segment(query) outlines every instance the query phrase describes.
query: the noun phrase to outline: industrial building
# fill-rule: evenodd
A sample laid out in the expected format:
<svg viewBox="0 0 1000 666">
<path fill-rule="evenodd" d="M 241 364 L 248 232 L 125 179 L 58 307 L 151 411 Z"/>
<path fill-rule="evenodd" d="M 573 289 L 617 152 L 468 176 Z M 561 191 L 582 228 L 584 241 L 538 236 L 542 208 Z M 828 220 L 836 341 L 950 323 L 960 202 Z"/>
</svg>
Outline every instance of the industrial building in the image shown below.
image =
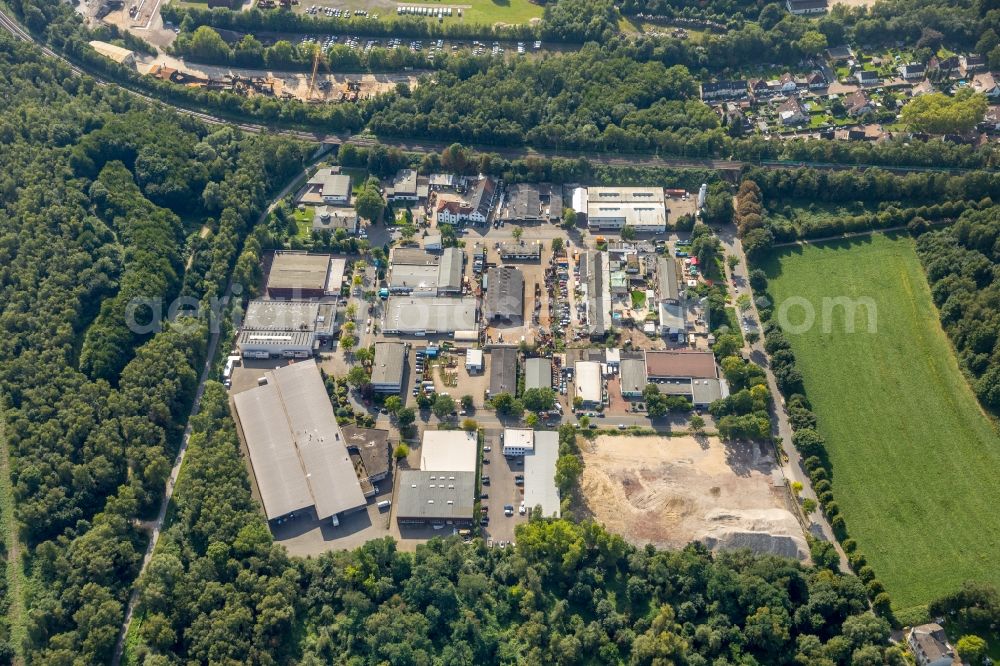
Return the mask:
<svg viewBox="0 0 1000 666">
<path fill-rule="evenodd" d="M 497 245 L 497 251 L 502 261 L 540 261 L 542 249 L 541 241 L 520 241 L 499 242 Z"/>
<path fill-rule="evenodd" d="M 344 275 L 345 260 L 331 261 L 331 255 L 318 255 L 299 252 L 275 252 L 268 275 L 266 289 L 269 296 L 273 298 L 320 298 L 324 296 L 339 296 Z"/>
<path fill-rule="evenodd" d="M 416 170 L 412 169 L 401 169 L 395 176 L 391 184 L 385 187 L 385 191 L 386 199 L 390 202 L 414 202 L 418 201 L 418 176 Z M 426 197 L 426 185 L 424 197 Z"/>
<path fill-rule="evenodd" d="M 482 349 L 468 349 L 466 353 L 466 371 L 470 374 L 477 374 L 483 372 L 484 368 L 484 354 Z"/>
<path fill-rule="evenodd" d="M 374 344 L 375 350 L 372 365 L 371 382 L 372 390 L 377 393 L 392 394 L 397 394 L 401 391 L 406 360 L 407 347 L 404 343 L 379 341 Z"/>
<path fill-rule="evenodd" d="M 526 455 L 534 450 L 534 430 L 530 429 L 510 428 L 506 428 L 503 432 L 503 445 L 502 449 L 503 455 L 509 457 Z"/>
<path fill-rule="evenodd" d="M 346 206 L 350 204 L 351 190 L 351 179 L 349 175 L 340 173 L 339 167 L 325 167 L 319 169 L 308 181 L 305 190 L 300 198 L 300 203 L 317 205 L 324 204 L 338 206 Z"/>
<path fill-rule="evenodd" d="M 463 430 L 425 430 L 422 437 L 420 469 L 426 471 L 451 472 L 470 472 L 475 473 L 477 465 L 478 449 L 478 435 L 474 432 L 467 432 Z"/>
<path fill-rule="evenodd" d="M 489 396 L 494 396 L 504 393 L 516 394 L 517 388 L 517 371 L 518 351 L 515 347 L 497 346 L 491 348 Z"/>
<path fill-rule="evenodd" d="M 382 429 L 363 428 L 353 425 L 346 425 L 342 429 L 345 444 L 352 459 L 357 455 L 358 460 L 354 460 L 355 468 L 359 470 L 359 479 L 363 477 L 360 470 L 364 469 L 363 478 L 370 483 L 381 481 L 388 476 L 391 457 L 388 439 L 389 431 Z"/>
<path fill-rule="evenodd" d="M 520 224 L 557 223 L 561 220 L 563 191 L 561 185 L 548 184 L 544 183 L 536 184 L 511 184 L 507 189 L 498 218 L 507 223 Z"/>
<path fill-rule="evenodd" d="M 306 358 L 312 355 L 319 345 L 333 337 L 339 327 L 336 318 L 336 305 L 332 303 L 323 303 L 304 301 L 276 301 L 254 300 L 249 302 L 244 318 L 243 325 L 237 338 L 237 346 L 243 356 L 249 358 L 269 358 L 273 357 Z"/>
<path fill-rule="evenodd" d="M 680 292 L 676 260 L 668 257 L 657 257 L 657 296 L 661 301 L 669 303 L 680 303 Z"/>
<path fill-rule="evenodd" d="M 94 40 L 89 42 L 89 45 L 99 54 L 110 59 L 119 64 L 131 68 L 135 68 L 136 64 L 135 59 L 135 52 L 116 45 L 101 41 Z"/>
<path fill-rule="evenodd" d="M 663 394 L 685 396 L 695 407 L 702 408 L 708 407 L 714 401 L 729 395 L 729 389 L 724 379 L 719 376 L 714 356 L 711 352 L 705 352 L 689 350 L 670 350 L 666 351 L 645 351 L 646 372 L 649 383 L 654 383 Z"/>
<path fill-rule="evenodd" d="M 386 305 L 382 331 L 387 334 L 420 336 L 450 334 L 459 335 L 469 331 L 475 333 L 478 329 L 478 311 L 477 300 L 473 297 L 456 298 L 397 296 L 389 299 Z"/>
<path fill-rule="evenodd" d="M 620 366 L 620 384 L 622 397 L 626 399 L 635 398 L 640 398 L 644 389 L 648 383 L 646 372 L 645 360 L 641 359 L 637 359 L 627 358 L 622 360 Z"/>
<path fill-rule="evenodd" d="M 557 431 L 536 431 L 534 435 L 533 452 L 524 458 L 524 502 L 529 511 L 540 506 L 543 517 L 552 517 L 559 518 L 561 513 L 561 501 L 560 494 L 555 482 L 556 463 L 559 455 L 559 440 Z"/>
<path fill-rule="evenodd" d="M 476 472 L 443 472 L 419 470 L 404 470 L 399 473 L 399 479 L 395 500 L 396 519 L 399 525 L 444 525 L 467 526 L 472 525 L 475 497 Z"/>
<path fill-rule="evenodd" d="M 610 267 L 607 254 L 599 251 L 586 251 L 580 257 L 580 283 L 585 289 L 585 299 L 587 323 L 586 329 L 591 339 L 601 339 L 610 331 L 612 324 L 612 307 L 610 287 Z"/>
<path fill-rule="evenodd" d="M 265 384 L 234 395 L 234 401 L 240 427 L 246 443 L 257 486 L 268 520 L 279 520 L 292 514 L 314 510 L 318 520 L 332 519 L 335 525 L 337 515 L 363 509 L 366 501 L 318 368 L 313 360 L 290 364 L 264 373 Z"/>
<path fill-rule="evenodd" d="M 664 301 L 659 304 L 658 312 L 660 335 L 675 341 L 681 341 L 680 336 L 684 334 L 686 330 L 686 314 L 683 306 L 675 303 Z"/>
<path fill-rule="evenodd" d="M 665 233 L 667 223 L 667 212 L 664 191 L 662 187 L 587 187 L 586 192 L 586 203 L 585 210 L 588 227 L 593 230 L 619 230 L 626 226 L 632 227 L 639 233 Z"/>
<path fill-rule="evenodd" d="M 440 253 L 431 253 L 423 249 L 407 248 L 394 248 L 389 256 L 388 287 L 391 293 L 427 296 L 462 293 L 462 285 L 464 254 L 460 248 L 446 248 Z"/>
<path fill-rule="evenodd" d="M 552 388 L 552 361 L 548 358 L 528 358 L 525 362 L 525 389 L 531 389 Z"/>
<path fill-rule="evenodd" d="M 487 272 L 486 282 L 487 288 L 484 304 L 484 317 L 489 323 L 500 322 L 516 325 L 521 325 L 523 321 L 524 301 L 524 280 L 522 272 L 517 268 L 509 266 L 491 267 Z"/>
<path fill-rule="evenodd" d="M 575 366 L 575 396 L 581 398 L 584 406 L 591 407 L 603 405 L 603 383 L 601 363 L 594 361 L 578 361 Z"/>
<path fill-rule="evenodd" d="M 332 233 L 342 230 L 349 235 L 357 235 L 359 227 L 359 216 L 354 208 L 343 208 L 324 205 L 315 207 L 312 223 L 312 231 L 317 232 L 328 231 Z"/>
</svg>

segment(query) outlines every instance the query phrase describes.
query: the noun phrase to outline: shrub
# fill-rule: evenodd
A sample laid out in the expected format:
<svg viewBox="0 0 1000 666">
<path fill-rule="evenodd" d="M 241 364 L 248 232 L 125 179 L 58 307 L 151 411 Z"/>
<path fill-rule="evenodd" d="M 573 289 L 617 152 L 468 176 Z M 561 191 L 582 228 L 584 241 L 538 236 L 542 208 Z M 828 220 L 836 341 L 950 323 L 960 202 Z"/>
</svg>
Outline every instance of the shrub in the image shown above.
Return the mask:
<svg viewBox="0 0 1000 666">
<path fill-rule="evenodd" d="M 838 539 L 842 539 L 846 537 L 847 533 L 846 522 L 842 515 L 836 515 L 830 520 L 831 527 L 835 535 Z"/>
<path fill-rule="evenodd" d="M 824 512 L 828 518 L 832 518 L 839 515 L 839 505 L 835 501 L 831 501 L 824 505 Z"/>
<path fill-rule="evenodd" d="M 891 616 L 892 613 L 891 608 L 891 600 L 889 596 L 886 592 L 878 593 L 873 601 L 873 610 L 880 615 L 887 617 Z"/>
<path fill-rule="evenodd" d="M 859 551 L 857 551 L 848 555 L 848 559 L 852 569 L 855 571 L 859 570 L 862 567 L 867 563 L 865 556 Z"/>
<path fill-rule="evenodd" d="M 871 596 L 873 597 L 885 591 L 884 585 L 876 578 L 874 578 L 867 583 L 866 588 Z"/>
<path fill-rule="evenodd" d="M 858 569 L 857 574 L 860 579 L 865 583 L 868 583 L 875 579 L 875 574 L 873 569 L 868 565 L 864 565 Z"/>
<path fill-rule="evenodd" d="M 832 491 L 827 491 L 822 493 L 818 494 L 818 499 L 821 504 L 825 506 L 827 504 L 834 501 L 834 497 Z"/>
<path fill-rule="evenodd" d="M 843 550 L 847 553 L 851 553 L 855 552 L 857 548 L 857 544 L 855 540 L 851 538 L 847 538 L 842 542 L 842 546 Z"/>
<path fill-rule="evenodd" d="M 832 491 L 832 485 L 827 479 L 823 478 L 818 481 L 814 483 L 814 491 L 818 494 L 828 491 Z"/>
</svg>

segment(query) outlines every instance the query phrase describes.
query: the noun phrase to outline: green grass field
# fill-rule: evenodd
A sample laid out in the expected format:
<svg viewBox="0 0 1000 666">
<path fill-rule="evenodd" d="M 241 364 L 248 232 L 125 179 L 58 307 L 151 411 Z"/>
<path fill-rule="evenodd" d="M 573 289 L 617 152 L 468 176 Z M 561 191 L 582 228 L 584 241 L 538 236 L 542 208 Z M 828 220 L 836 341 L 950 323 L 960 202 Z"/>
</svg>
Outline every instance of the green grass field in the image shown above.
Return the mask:
<svg viewBox="0 0 1000 666">
<path fill-rule="evenodd" d="M 968 579 L 984 579 L 1000 585 L 1000 570 L 994 562 L 1000 545 L 1000 516 L 995 503 L 1000 494 L 1000 440 L 989 419 L 982 412 L 957 364 L 950 342 L 941 328 L 912 239 L 876 237 L 791 249 L 779 253 L 764 265 L 771 279 L 769 289 L 777 305 L 792 297 L 804 298 L 816 309 L 816 323 L 808 332 L 789 336 L 832 461 L 834 493 L 850 532 L 890 594 L 897 611 L 913 611 Z M 824 297 L 872 298 L 877 306 L 877 332 L 869 333 L 863 309 L 858 310 L 856 333 L 845 333 L 844 308 L 835 311 L 828 334 L 821 324 Z M 794 326 L 803 323 L 803 307 L 790 308 L 788 319 Z"/>
<path fill-rule="evenodd" d="M 382 20 L 395 20 L 399 18 L 396 11 L 397 5 L 425 7 L 452 7 L 453 15 L 442 20 L 443 25 L 454 23 L 466 23 L 491 25 L 496 23 L 513 24 L 524 24 L 543 15 L 543 7 L 528 0 L 463 0 L 452 3 L 441 0 L 415 0 L 411 2 L 380 0 L 311 0 L 307 2 L 302 0 L 296 11 L 302 11 L 313 4 L 322 7 L 330 7 L 367 10 L 372 13 L 378 13 Z M 426 21 L 438 22 L 437 17 L 426 17 Z M 462 11 L 462 17 L 456 14 L 460 7 Z"/>
</svg>

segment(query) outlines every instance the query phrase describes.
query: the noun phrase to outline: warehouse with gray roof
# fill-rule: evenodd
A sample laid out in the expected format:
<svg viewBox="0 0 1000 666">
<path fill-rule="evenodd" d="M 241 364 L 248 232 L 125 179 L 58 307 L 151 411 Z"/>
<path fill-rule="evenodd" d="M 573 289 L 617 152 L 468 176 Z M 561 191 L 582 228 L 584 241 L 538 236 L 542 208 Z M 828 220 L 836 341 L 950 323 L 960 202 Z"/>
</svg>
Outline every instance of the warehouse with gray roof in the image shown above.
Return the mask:
<svg viewBox="0 0 1000 666">
<path fill-rule="evenodd" d="M 386 305 L 382 329 L 385 334 L 418 336 L 452 334 L 459 332 L 471 331 L 475 333 L 478 329 L 478 310 L 477 299 L 473 297 L 456 298 L 432 297 L 394 296 L 389 299 Z"/>
<path fill-rule="evenodd" d="M 522 273 L 519 269 L 509 266 L 491 267 L 487 273 L 487 288 L 484 307 L 484 316 L 488 322 L 502 322 L 515 325 L 523 324 L 524 298 L 524 278 Z"/>
<path fill-rule="evenodd" d="M 380 341 L 375 343 L 375 350 L 372 365 L 371 382 L 372 390 L 377 393 L 393 394 L 401 392 L 406 358 L 406 347 L 405 343 Z"/>
<path fill-rule="evenodd" d="M 317 298 L 327 295 L 339 295 L 344 273 L 344 263 L 342 259 L 336 262 L 331 261 L 331 255 L 316 255 L 299 252 L 275 252 L 268 273 L 266 291 L 273 298 Z"/>
<path fill-rule="evenodd" d="M 518 350 L 513 347 L 497 346 L 490 349 L 490 386 L 489 391 L 491 397 L 504 393 L 516 394 L 517 388 L 517 366 Z"/>
<path fill-rule="evenodd" d="M 395 500 L 396 521 L 401 525 L 447 525 L 466 526 L 472 524 L 475 496 L 476 472 L 450 472 L 411 470 L 399 471 L 399 479 Z"/>
<path fill-rule="evenodd" d="M 525 362 L 525 389 L 542 388 L 552 388 L 552 361 L 548 358 L 528 358 Z"/>
<path fill-rule="evenodd" d="M 462 281 L 464 254 L 460 248 L 445 248 L 441 253 L 431 253 L 423 249 L 407 248 L 394 248 L 390 254 L 387 281 L 390 292 L 399 294 L 430 295 L 456 294 L 462 292 Z"/>
<path fill-rule="evenodd" d="M 268 520 L 281 519 L 295 513 L 314 511 L 318 519 L 324 520 L 363 508 L 366 501 L 318 368 L 312 359 L 265 372 L 265 384 L 237 394 L 234 399 L 239 425 L 244 437 L 257 486 Z"/>
<path fill-rule="evenodd" d="M 330 339 L 338 329 L 335 304 L 305 301 L 254 300 L 249 302 L 236 344 L 243 356 L 249 358 L 269 358 L 274 357 L 305 358 L 313 354 L 318 345 Z"/>
</svg>

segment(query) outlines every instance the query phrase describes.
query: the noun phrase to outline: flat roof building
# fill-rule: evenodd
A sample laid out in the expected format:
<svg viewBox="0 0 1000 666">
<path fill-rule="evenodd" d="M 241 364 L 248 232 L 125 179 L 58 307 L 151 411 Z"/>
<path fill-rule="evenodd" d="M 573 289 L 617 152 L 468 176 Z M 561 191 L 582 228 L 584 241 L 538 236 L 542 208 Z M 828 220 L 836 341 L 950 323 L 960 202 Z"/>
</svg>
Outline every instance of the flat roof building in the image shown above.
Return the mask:
<svg viewBox="0 0 1000 666">
<path fill-rule="evenodd" d="M 300 203 L 309 204 L 321 204 L 345 206 L 350 204 L 351 190 L 351 179 L 349 175 L 340 173 L 339 167 L 325 167 L 319 169 L 308 181 L 304 192 L 300 198 Z"/>
<path fill-rule="evenodd" d="M 508 428 L 503 431 L 503 456 L 515 456 L 524 455 L 534 450 L 534 431 L 530 429 Z"/>
<path fill-rule="evenodd" d="M 481 373 L 484 368 L 484 355 L 482 349 L 468 349 L 466 353 L 466 370 L 470 373 Z"/>
<path fill-rule="evenodd" d="M 623 359 L 620 365 L 620 379 L 621 393 L 623 398 L 637 398 L 642 396 L 642 392 L 648 384 L 645 361 L 642 359 Z"/>
<path fill-rule="evenodd" d="M 266 289 L 271 298 L 317 298 L 327 295 L 338 295 L 343 279 L 343 270 L 338 274 L 332 268 L 331 256 L 308 254 L 300 252 L 275 252 L 268 275 Z"/>
<path fill-rule="evenodd" d="M 668 350 L 666 351 L 645 351 L 646 375 L 651 379 L 665 379 L 685 377 L 694 378 L 717 378 L 718 374 L 713 352 L 688 350 Z"/>
<path fill-rule="evenodd" d="M 592 361 L 578 361 L 575 366 L 575 395 L 583 400 L 584 405 L 595 406 L 603 404 L 603 383 L 600 363 Z"/>
<path fill-rule="evenodd" d="M 314 508 L 318 519 L 325 520 L 339 514 L 363 508 L 366 502 L 318 368 L 313 360 L 292 364 L 263 373 L 268 383 L 234 395 L 234 402 L 256 481 L 268 520 L 277 519 Z"/>
<path fill-rule="evenodd" d="M 396 296 L 389 299 L 386 306 L 382 330 L 387 334 L 421 336 L 443 334 L 453 334 L 460 331 L 475 331 L 478 327 L 478 313 L 477 300 L 473 297 L 457 298 Z"/>
<path fill-rule="evenodd" d="M 555 480 L 556 463 L 559 455 L 559 440 L 557 431 L 536 431 L 534 435 L 534 443 L 533 452 L 524 458 L 524 501 L 528 512 L 540 505 L 543 517 L 560 517 L 561 509 L 560 505 L 561 499 Z"/>
<path fill-rule="evenodd" d="M 332 303 L 323 303 L 304 301 L 276 301 L 254 300 L 248 303 L 241 330 L 237 338 L 237 347 L 245 358 L 269 358 L 273 357 L 304 358 L 311 356 L 319 344 L 331 338 L 339 327 L 336 321 L 336 305 Z"/>
<path fill-rule="evenodd" d="M 377 393 L 396 394 L 401 391 L 406 358 L 406 347 L 405 343 L 380 341 L 375 343 L 375 350 L 372 365 L 371 383 L 373 391 Z"/>
<path fill-rule="evenodd" d="M 399 473 L 399 480 L 395 499 L 397 523 L 401 525 L 472 525 L 475 497 L 475 472 L 441 472 L 418 470 L 404 470 Z"/>
<path fill-rule="evenodd" d="M 563 190 L 561 185 L 541 183 L 537 184 L 511 184 L 506 191 L 503 205 L 498 217 L 508 223 L 522 224 L 545 223 L 555 223 L 561 219 Z"/>
<path fill-rule="evenodd" d="M 542 388 L 552 388 L 552 363 L 550 358 L 528 358 L 525 362 L 525 389 Z"/>
<path fill-rule="evenodd" d="M 540 241 L 527 241 L 522 240 L 518 241 L 502 242 L 498 243 L 498 254 L 503 261 L 539 261 L 541 257 L 542 246 Z"/>
<path fill-rule="evenodd" d="M 410 201 L 414 202 L 418 200 L 418 176 L 416 170 L 412 169 L 401 169 L 395 176 L 391 184 L 385 188 L 386 198 L 390 201 Z"/>
<path fill-rule="evenodd" d="M 364 468 L 367 480 L 371 482 L 379 481 L 387 477 L 390 466 L 389 431 L 382 429 L 363 428 L 353 425 L 342 426 L 342 432 L 349 454 L 358 455 Z"/>
<path fill-rule="evenodd" d="M 522 272 L 517 268 L 509 266 L 491 267 L 487 273 L 487 289 L 484 301 L 484 316 L 487 321 L 492 322 L 498 321 L 510 324 L 519 325 L 523 323 L 524 300 L 524 280 Z"/>
<path fill-rule="evenodd" d="M 517 388 L 517 363 L 518 353 L 517 348 L 498 346 L 490 349 L 491 360 L 490 367 L 490 384 L 489 393 L 491 397 L 504 393 L 516 394 Z"/>
<path fill-rule="evenodd" d="M 324 205 L 315 207 L 312 223 L 312 231 L 317 232 L 328 231 L 335 234 L 339 229 L 352 236 L 357 235 L 359 227 L 359 216 L 354 208 L 328 206 Z"/>
<path fill-rule="evenodd" d="M 587 225 L 592 229 L 618 230 L 627 225 L 642 233 L 662 233 L 666 231 L 667 214 L 663 187 L 587 187 Z"/>
<path fill-rule="evenodd" d="M 392 293 L 410 293 L 420 295 L 437 295 L 451 293 L 460 293 L 462 289 L 462 282 L 464 255 L 460 248 L 446 248 L 440 253 L 430 253 L 425 249 L 403 248 L 394 248 L 390 254 L 389 263 L 388 286 Z"/>
<path fill-rule="evenodd" d="M 478 449 L 478 435 L 474 432 L 467 432 L 463 430 L 425 430 L 422 435 L 420 468 L 424 471 L 454 472 L 476 472 Z"/>
</svg>

